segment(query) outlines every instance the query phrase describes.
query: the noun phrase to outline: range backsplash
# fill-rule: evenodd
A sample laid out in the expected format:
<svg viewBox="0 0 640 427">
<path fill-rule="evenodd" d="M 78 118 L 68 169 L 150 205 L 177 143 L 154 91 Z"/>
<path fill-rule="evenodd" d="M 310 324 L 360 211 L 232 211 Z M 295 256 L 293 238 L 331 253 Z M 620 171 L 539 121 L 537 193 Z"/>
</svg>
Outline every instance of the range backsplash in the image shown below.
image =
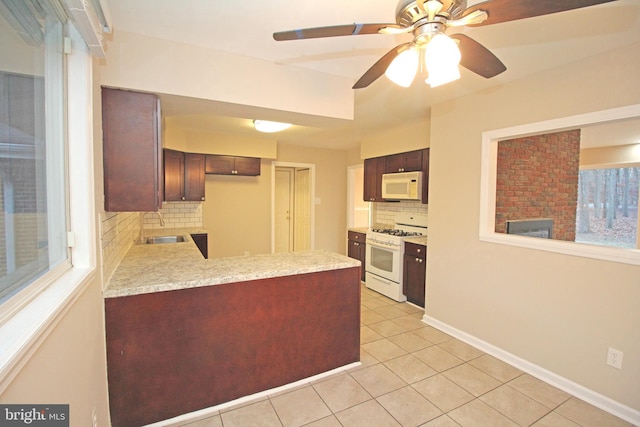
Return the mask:
<svg viewBox="0 0 640 427">
<path fill-rule="evenodd" d="M 394 224 L 394 219 L 397 213 L 417 213 L 428 214 L 428 205 L 415 201 L 401 201 L 397 202 L 382 202 L 372 203 L 373 207 L 373 213 L 372 218 L 374 227 L 383 227 L 393 228 Z"/>
</svg>

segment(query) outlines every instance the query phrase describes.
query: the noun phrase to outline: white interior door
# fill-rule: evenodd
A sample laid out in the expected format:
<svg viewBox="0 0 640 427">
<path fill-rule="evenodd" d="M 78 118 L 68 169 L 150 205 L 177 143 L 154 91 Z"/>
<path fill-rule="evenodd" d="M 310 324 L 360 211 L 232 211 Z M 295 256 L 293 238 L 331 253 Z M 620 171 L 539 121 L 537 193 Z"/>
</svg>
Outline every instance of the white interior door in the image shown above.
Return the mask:
<svg viewBox="0 0 640 427">
<path fill-rule="evenodd" d="M 293 170 L 290 168 L 278 168 L 275 169 L 275 196 L 274 205 L 275 203 L 274 214 L 275 252 L 290 252 L 293 248 L 293 223 L 292 219 L 293 209 Z"/>
<path fill-rule="evenodd" d="M 310 171 L 307 167 L 303 169 L 295 169 L 294 173 L 295 177 L 294 183 L 294 225 L 293 223 L 294 236 L 293 243 L 294 251 L 302 251 L 310 249 L 311 223 L 311 214 L 310 175 Z"/>
</svg>

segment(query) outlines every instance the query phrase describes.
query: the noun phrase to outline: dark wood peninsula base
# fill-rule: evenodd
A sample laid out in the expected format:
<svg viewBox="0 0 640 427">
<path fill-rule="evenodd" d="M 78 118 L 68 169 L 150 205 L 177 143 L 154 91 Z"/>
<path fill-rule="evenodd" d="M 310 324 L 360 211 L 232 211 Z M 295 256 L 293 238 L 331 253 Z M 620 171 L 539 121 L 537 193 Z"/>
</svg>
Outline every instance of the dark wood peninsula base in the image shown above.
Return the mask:
<svg viewBox="0 0 640 427">
<path fill-rule="evenodd" d="M 112 426 L 116 427 L 144 425 L 216 405 L 303 379 L 359 361 L 360 355 L 360 272 L 358 267 L 312 273 L 130 296 L 107 298 L 105 302 L 108 377 Z"/>
</svg>

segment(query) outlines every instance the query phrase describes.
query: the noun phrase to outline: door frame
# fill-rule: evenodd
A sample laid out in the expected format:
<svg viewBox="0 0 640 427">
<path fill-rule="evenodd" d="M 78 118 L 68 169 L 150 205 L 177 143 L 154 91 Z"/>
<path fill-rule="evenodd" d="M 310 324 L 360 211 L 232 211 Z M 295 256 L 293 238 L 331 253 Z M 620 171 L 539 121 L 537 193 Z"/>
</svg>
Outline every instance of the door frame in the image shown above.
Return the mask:
<svg viewBox="0 0 640 427">
<path fill-rule="evenodd" d="M 275 171 L 276 167 L 301 168 L 306 168 L 310 170 L 310 207 L 309 205 L 310 213 L 310 249 L 315 250 L 315 171 L 316 173 L 315 164 L 273 161 L 271 164 L 271 253 L 275 253 Z"/>
</svg>

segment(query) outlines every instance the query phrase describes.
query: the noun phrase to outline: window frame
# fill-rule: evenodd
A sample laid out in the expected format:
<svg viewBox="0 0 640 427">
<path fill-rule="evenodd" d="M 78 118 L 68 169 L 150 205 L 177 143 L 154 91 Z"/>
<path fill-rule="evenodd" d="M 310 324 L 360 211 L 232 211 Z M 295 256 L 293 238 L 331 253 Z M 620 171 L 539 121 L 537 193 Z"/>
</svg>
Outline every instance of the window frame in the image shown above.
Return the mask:
<svg viewBox="0 0 640 427">
<path fill-rule="evenodd" d="M 524 137 L 538 134 L 561 131 L 598 123 L 640 117 L 640 104 L 626 106 L 550 120 L 483 132 L 482 141 L 480 195 L 479 241 L 520 247 L 595 259 L 634 265 L 640 265 L 640 250 L 636 249 L 601 246 L 583 243 L 570 242 L 548 239 L 541 239 L 495 232 L 496 177 L 497 173 L 497 150 L 499 141 Z"/>
<path fill-rule="evenodd" d="M 92 284 L 99 287 L 101 282 L 96 269 L 96 234 L 93 141 L 93 101 L 92 56 L 80 33 L 72 23 L 67 23 L 67 38 L 71 41 L 72 51 L 66 55 L 66 110 L 65 121 L 67 149 L 68 215 L 70 228 L 75 238 L 68 263 L 58 265 L 38 279 L 0 307 L 0 394 L 4 391 L 44 340 L 75 302 Z"/>
</svg>

